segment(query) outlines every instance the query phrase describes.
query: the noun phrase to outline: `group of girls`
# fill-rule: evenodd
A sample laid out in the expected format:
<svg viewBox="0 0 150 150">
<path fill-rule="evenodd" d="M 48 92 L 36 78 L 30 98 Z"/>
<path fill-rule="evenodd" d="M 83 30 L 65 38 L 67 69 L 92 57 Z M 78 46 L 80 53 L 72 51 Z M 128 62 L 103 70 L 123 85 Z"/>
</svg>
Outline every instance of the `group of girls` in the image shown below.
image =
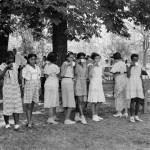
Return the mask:
<svg viewBox="0 0 150 150">
<path fill-rule="evenodd" d="M 44 69 L 44 73 L 46 77 L 45 85 L 44 86 L 45 90 L 44 95 L 44 108 L 48 110 L 49 114 L 48 123 L 54 124 L 58 124 L 59 117 L 57 119 L 56 107 L 59 106 L 59 78 L 61 78 L 61 89 L 62 101 L 63 107 L 65 111 L 65 117 L 64 124 L 68 125 L 71 124 L 75 124 L 76 122 L 80 122 L 83 124 L 87 124 L 87 121 L 84 115 L 84 106 L 87 102 L 91 104 L 92 120 L 98 122 L 104 119 L 98 115 L 98 110 L 101 104 L 106 101 L 103 89 L 102 83 L 104 75 L 107 76 L 113 76 L 115 79 L 115 90 L 114 88 L 115 106 L 117 112 L 113 117 L 128 117 L 128 104 L 130 103 L 130 122 L 140 121 L 142 122 L 144 120 L 139 119 L 138 114 L 140 102 L 144 97 L 143 87 L 142 80 L 141 76 L 142 68 L 138 63 L 138 54 L 131 54 L 131 62 L 128 66 L 123 62 L 120 53 L 115 53 L 113 56 L 115 62 L 110 72 L 105 72 L 100 62 L 101 58 L 99 54 L 93 52 L 91 56 L 92 61 L 87 65 L 84 53 L 78 53 L 76 61 L 74 61 L 74 54 L 71 52 L 67 53 L 66 60 L 62 65 L 60 69 L 56 64 L 58 58 L 57 53 L 52 52 L 47 55 L 47 63 Z M 23 112 L 22 102 L 18 80 L 18 67 L 15 63 L 14 56 L 12 52 L 7 52 L 6 58 L 6 62 L 0 65 L 0 79 L 4 78 L 3 95 L 3 109 L 4 119 L 6 124 L 6 128 L 10 128 L 9 120 L 9 116 L 12 115 L 14 116 L 15 130 L 19 130 L 19 114 Z M 32 121 L 32 113 L 34 106 L 39 100 L 40 81 L 41 73 L 40 68 L 36 65 L 36 61 L 37 57 L 35 54 L 28 54 L 28 64 L 22 69 L 20 77 L 22 79 L 22 86 L 24 90 L 23 103 L 26 104 L 27 126 L 29 128 L 31 128 L 33 124 Z M 72 121 L 70 118 L 71 113 L 74 108 L 75 110 L 75 117 Z M 90 81 L 89 86 L 87 86 L 87 77 Z M 134 111 L 134 105 L 135 107 L 135 114 Z M 123 114 L 124 108 L 125 110 Z"/>
<path fill-rule="evenodd" d="M 61 90 L 63 106 L 65 110 L 65 117 L 64 124 L 75 124 L 76 122 L 80 122 L 83 124 L 87 124 L 87 122 L 83 112 L 84 106 L 87 102 L 91 104 L 92 120 L 98 122 L 104 119 L 98 115 L 98 110 L 100 107 L 101 103 L 106 102 L 105 98 L 102 83 L 104 76 L 113 76 L 115 79 L 115 90 L 114 88 L 115 106 L 117 112 L 113 117 L 128 117 L 128 109 L 130 103 L 130 116 L 131 114 L 130 121 L 133 122 L 138 121 L 143 122 L 138 116 L 140 101 L 144 98 L 144 94 L 142 80 L 141 75 L 142 69 L 141 65 L 137 65 L 139 58 L 137 54 L 131 54 L 131 63 L 127 65 L 124 63 L 120 53 L 116 53 L 113 55 L 114 63 L 110 72 L 105 72 L 103 68 L 100 64 L 100 59 L 101 59 L 100 55 L 96 53 L 92 53 L 91 57 L 92 61 L 87 65 L 85 58 L 86 55 L 83 53 L 78 53 L 76 61 L 74 61 L 74 54 L 71 52 L 69 52 L 66 57 L 66 61 L 62 65 L 60 69 L 55 63 L 57 60 L 57 55 L 53 53 L 50 53 L 47 58 L 48 63 L 45 68 L 45 72 L 47 79 L 45 85 L 45 94 L 44 107 L 49 109 L 49 117 L 47 122 L 54 124 L 58 124 L 58 119 L 56 116 L 56 108 L 59 104 L 59 91 L 58 93 L 59 85 L 57 75 L 60 74 L 61 79 Z M 75 109 L 75 116 L 74 120 L 70 120 L 70 116 L 73 109 Z M 87 77 L 90 81 L 88 89 L 87 87 Z M 134 105 L 135 107 L 135 114 L 134 111 Z"/>
<path fill-rule="evenodd" d="M 18 131 L 20 126 L 19 125 L 19 114 L 23 113 L 23 103 L 26 104 L 27 127 L 30 128 L 32 127 L 32 113 L 34 106 L 34 104 L 38 102 L 39 100 L 40 81 L 41 73 L 40 68 L 36 65 L 36 61 L 37 57 L 35 54 L 29 54 L 28 57 L 28 64 L 21 71 L 20 75 L 18 75 L 18 71 L 19 67 L 15 62 L 15 57 L 12 51 L 8 51 L 6 54 L 6 61 L 0 65 L 0 79 L 4 79 L 3 86 L 3 110 L 4 120 L 6 124 L 5 128 L 11 128 L 10 124 L 9 123 L 9 118 L 12 114 L 13 115 L 15 124 L 14 129 Z M 24 90 L 23 102 L 22 102 L 20 85 L 19 83 L 19 79 L 22 80 L 22 87 Z"/>
</svg>

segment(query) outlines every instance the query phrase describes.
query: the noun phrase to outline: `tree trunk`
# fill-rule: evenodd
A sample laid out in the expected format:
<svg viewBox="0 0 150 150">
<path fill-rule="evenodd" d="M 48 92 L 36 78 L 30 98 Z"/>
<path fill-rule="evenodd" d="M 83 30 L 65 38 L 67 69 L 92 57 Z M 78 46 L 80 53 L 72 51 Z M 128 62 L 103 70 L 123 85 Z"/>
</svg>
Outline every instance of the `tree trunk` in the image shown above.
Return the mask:
<svg viewBox="0 0 150 150">
<path fill-rule="evenodd" d="M 63 20 L 62 20 L 60 24 L 57 25 L 53 24 L 53 33 L 52 37 L 53 51 L 56 52 L 57 52 L 58 56 L 58 63 L 57 61 L 58 66 L 61 66 L 63 61 L 65 61 L 65 59 L 67 52 L 67 34 L 65 34 L 65 32 L 67 29 L 67 21 Z"/>
<path fill-rule="evenodd" d="M 4 61 L 6 50 L 7 52 L 8 47 L 9 35 L 7 37 L 2 34 L 1 36 L 0 34 L 0 63 L 1 65 L 2 61 Z"/>
<path fill-rule="evenodd" d="M 8 0 L 10 1 L 6 3 L 10 4 L 7 6 L 5 3 L 6 0 L 2 0 L 0 1 L 1 7 L 1 15 L 0 20 L 1 18 L 0 26 L 0 30 L 5 32 L 3 33 L 1 33 L 0 36 L 0 64 L 1 64 L 3 60 L 4 62 L 5 56 L 6 51 L 7 53 L 9 38 L 10 28 L 8 23 L 11 17 L 11 14 L 10 7 L 12 4 L 12 0 Z"/>
<path fill-rule="evenodd" d="M 147 56 L 147 51 L 144 51 L 143 54 L 143 67 L 146 67 L 146 63 L 147 59 L 146 54 Z"/>
</svg>

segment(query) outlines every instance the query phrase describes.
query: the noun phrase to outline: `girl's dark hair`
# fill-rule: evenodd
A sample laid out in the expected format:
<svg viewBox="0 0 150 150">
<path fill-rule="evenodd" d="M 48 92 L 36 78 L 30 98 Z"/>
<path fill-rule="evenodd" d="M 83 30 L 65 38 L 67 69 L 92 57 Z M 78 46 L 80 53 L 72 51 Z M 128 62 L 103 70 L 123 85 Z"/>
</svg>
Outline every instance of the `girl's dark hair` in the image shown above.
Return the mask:
<svg viewBox="0 0 150 150">
<path fill-rule="evenodd" d="M 91 54 L 91 59 L 93 59 L 94 61 L 95 57 L 100 56 L 100 55 L 94 52 L 94 53 Z"/>
<path fill-rule="evenodd" d="M 66 56 L 67 59 L 70 55 L 74 55 L 74 53 L 72 52 L 68 52 Z"/>
<path fill-rule="evenodd" d="M 14 56 L 14 55 L 12 51 L 7 51 L 5 55 L 6 60 L 7 59 L 12 56 Z"/>
<path fill-rule="evenodd" d="M 32 53 L 31 53 L 28 55 L 27 62 L 29 65 L 29 59 L 33 57 L 35 57 L 37 60 L 37 55 Z"/>
<path fill-rule="evenodd" d="M 42 58 L 46 60 L 46 56 L 42 56 L 44 57 Z"/>
<path fill-rule="evenodd" d="M 134 53 L 134 54 L 131 55 L 131 59 L 132 61 L 134 57 L 137 57 L 138 59 L 139 55 Z"/>
<path fill-rule="evenodd" d="M 77 59 L 80 59 L 81 56 L 85 57 L 87 55 L 85 53 L 81 52 L 77 54 Z"/>
<path fill-rule="evenodd" d="M 27 60 L 28 59 L 27 56 L 25 56 L 23 57 Z"/>
<path fill-rule="evenodd" d="M 49 61 L 53 63 L 57 61 L 57 53 L 53 52 L 50 52 L 47 57 L 47 61 Z"/>
</svg>

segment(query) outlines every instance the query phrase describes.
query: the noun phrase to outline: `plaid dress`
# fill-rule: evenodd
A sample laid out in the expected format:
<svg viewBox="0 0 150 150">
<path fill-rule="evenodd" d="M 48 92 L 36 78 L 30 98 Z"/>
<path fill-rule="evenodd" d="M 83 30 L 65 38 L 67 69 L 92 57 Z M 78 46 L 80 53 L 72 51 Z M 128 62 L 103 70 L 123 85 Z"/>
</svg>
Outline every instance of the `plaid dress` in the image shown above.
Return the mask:
<svg viewBox="0 0 150 150">
<path fill-rule="evenodd" d="M 24 103 L 27 104 L 31 104 L 32 102 L 32 101 L 36 103 L 38 103 L 39 99 L 39 95 L 40 83 L 41 72 L 39 67 L 37 66 L 34 67 L 36 68 L 33 68 L 29 65 L 28 65 L 23 69 L 22 74 L 22 75 L 25 80 L 24 95 Z"/>
</svg>

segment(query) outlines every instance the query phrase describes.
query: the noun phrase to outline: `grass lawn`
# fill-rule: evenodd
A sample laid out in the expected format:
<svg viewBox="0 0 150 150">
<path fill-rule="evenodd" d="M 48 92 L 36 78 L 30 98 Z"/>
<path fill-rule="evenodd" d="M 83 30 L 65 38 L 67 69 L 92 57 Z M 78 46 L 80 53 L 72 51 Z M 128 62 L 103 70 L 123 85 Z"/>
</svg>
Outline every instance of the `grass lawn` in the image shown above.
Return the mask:
<svg viewBox="0 0 150 150">
<path fill-rule="evenodd" d="M 115 112 L 113 105 L 109 106 L 110 105 L 104 105 L 100 108 L 99 113 L 100 116 L 104 117 L 104 120 L 98 123 L 91 121 L 91 116 L 90 105 L 85 111 L 85 115 L 88 121 L 88 125 L 82 125 L 80 122 L 75 125 L 63 125 L 64 116 L 63 112 L 58 114 L 60 121 L 60 125 L 55 125 L 47 124 L 46 121 L 48 117 L 47 113 L 45 111 L 42 106 L 37 106 L 35 109 L 33 118 L 34 122 L 34 127 L 31 131 L 27 131 L 25 124 L 25 118 L 26 120 L 25 113 L 21 116 L 21 128 L 22 132 L 15 132 L 13 129 L 13 124 L 11 129 L 7 130 L 4 127 L 4 122 L 2 116 L 2 110 L 1 108 L 0 131 L 0 150 L 145 150 L 150 150 L 150 119 L 149 114 L 140 113 L 140 117 L 144 120 L 144 123 L 137 123 L 133 124 L 128 121 L 128 119 L 122 118 L 115 118 L 111 115 Z"/>
</svg>

